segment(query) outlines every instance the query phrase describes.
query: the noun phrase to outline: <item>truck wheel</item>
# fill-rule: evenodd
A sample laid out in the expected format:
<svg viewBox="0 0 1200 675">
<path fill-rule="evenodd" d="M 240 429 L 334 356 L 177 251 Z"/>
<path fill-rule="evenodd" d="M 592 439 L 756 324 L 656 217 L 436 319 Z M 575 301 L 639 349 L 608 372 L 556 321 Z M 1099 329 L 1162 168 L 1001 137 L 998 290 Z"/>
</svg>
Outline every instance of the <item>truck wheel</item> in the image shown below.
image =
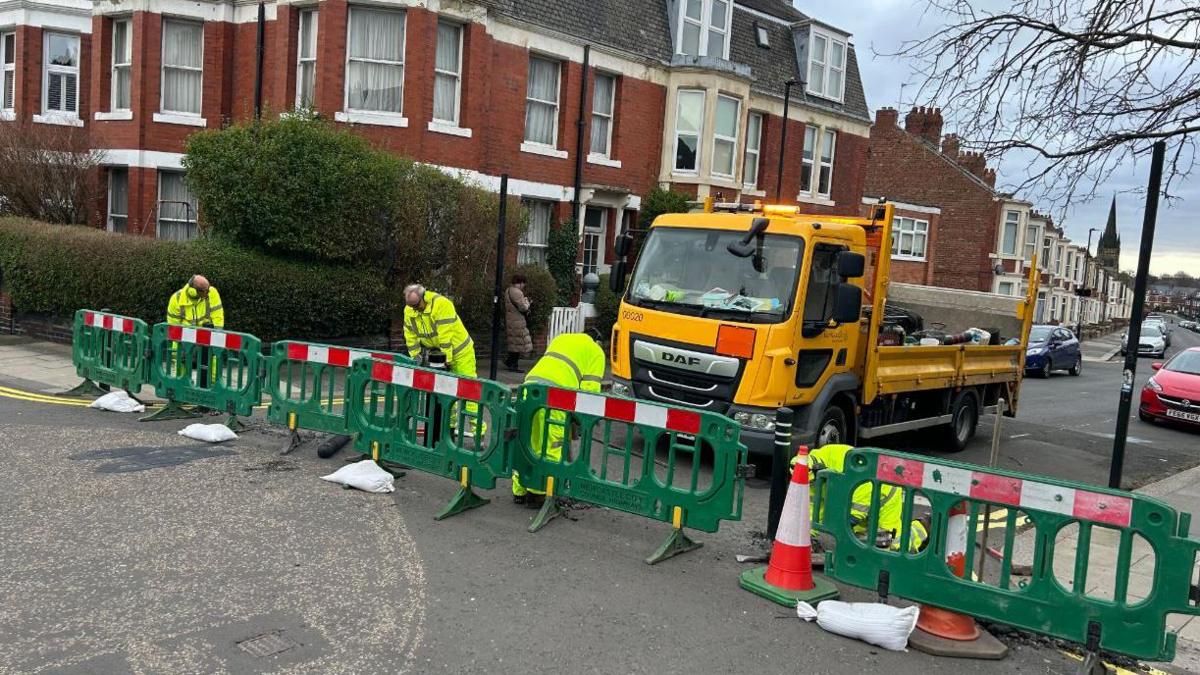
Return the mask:
<svg viewBox="0 0 1200 675">
<path fill-rule="evenodd" d="M 979 412 L 974 393 L 969 391 L 963 391 L 956 398 L 951 408 L 952 420 L 945 428 L 947 450 L 954 452 L 959 452 L 965 449 L 970 440 L 975 436 L 979 419 Z"/>
<path fill-rule="evenodd" d="M 831 404 L 825 410 L 817 430 L 816 447 L 821 447 L 831 444 L 849 444 L 850 442 L 845 414 L 841 407 Z"/>
</svg>

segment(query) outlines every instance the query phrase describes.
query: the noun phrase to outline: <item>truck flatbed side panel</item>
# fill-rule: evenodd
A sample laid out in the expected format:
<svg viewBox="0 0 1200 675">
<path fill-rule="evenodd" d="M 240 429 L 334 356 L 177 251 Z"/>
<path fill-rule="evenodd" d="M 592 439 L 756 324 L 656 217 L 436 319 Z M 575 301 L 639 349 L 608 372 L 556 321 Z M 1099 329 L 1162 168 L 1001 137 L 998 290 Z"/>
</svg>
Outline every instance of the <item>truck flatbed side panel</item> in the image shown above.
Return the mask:
<svg viewBox="0 0 1200 675">
<path fill-rule="evenodd" d="M 1024 347 L 1020 345 L 1006 346 L 964 345 L 963 350 L 962 385 L 967 386 L 1009 382 L 1015 382 L 1020 378 L 1021 358 Z"/>
<path fill-rule="evenodd" d="M 879 347 L 873 375 L 879 395 L 905 392 L 949 388 L 957 385 L 962 354 L 961 346 L 896 346 L 892 347 Z"/>
</svg>

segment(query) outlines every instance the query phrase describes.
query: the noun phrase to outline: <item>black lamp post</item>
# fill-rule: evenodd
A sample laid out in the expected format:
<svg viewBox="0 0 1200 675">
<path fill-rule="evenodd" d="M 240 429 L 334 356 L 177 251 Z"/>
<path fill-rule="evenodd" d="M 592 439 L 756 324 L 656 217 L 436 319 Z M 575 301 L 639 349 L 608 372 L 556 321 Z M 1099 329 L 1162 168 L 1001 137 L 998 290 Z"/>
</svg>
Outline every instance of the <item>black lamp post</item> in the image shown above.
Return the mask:
<svg viewBox="0 0 1200 675">
<path fill-rule="evenodd" d="M 789 117 L 790 99 L 790 92 L 792 87 L 802 83 L 794 79 L 791 79 L 785 82 L 785 90 L 778 164 L 777 173 L 777 183 L 775 193 L 775 200 L 777 204 L 781 201 L 782 178 L 784 166 L 784 161 Z"/>
</svg>

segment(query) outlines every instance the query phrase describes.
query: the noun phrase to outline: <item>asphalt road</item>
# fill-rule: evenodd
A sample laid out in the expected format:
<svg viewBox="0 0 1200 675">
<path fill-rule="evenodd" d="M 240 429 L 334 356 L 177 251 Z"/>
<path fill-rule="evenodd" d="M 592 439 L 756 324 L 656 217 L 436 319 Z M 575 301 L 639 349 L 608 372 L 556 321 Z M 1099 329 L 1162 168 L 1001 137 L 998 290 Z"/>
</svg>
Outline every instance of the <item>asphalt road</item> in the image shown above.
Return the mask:
<svg viewBox="0 0 1200 675">
<path fill-rule="evenodd" d="M 1028 376 L 1021 386 L 1017 417 L 1002 419 L 999 467 L 1100 485 L 1107 485 L 1122 380 L 1123 358 L 1118 355 L 1106 363 L 1085 362 L 1080 377 L 1057 371 L 1047 380 Z M 1126 450 L 1122 486 L 1130 490 L 1200 464 L 1200 432 L 1185 427 L 1143 422 L 1136 415 L 1141 388 L 1152 373 L 1150 357 L 1138 359 Z M 988 464 L 995 416 L 985 416 L 980 423 L 978 433 L 967 449 L 957 455 L 939 452 L 936 438 L 918 433 L 878 440 L 880 446 L 945 457 L 976 464 Z M 1175 326 L 1167 358 L 1183 349 L 1200 345 L 1200 335 Z"/>
<path fill-rule="evenodd" d="M 394 495 L 376 495 L 342 489 L 317 478 L 341 465 L 345 457 L 318 461 L 310 445 L 285 458 L 276 454 L 284 437 L 276 430 L 247 433 L 227 447 L 202 446 L 174 434 L 185 422 L 138 423 L 134 416 L 0 398 L 0 454 L 7 460 L 0 482 L 5 507 L 0 536 L 0 673 L 361 673 L 365 672 L 688 673 L 894 672 L 898 675 L 962 672 L 963 663 L 915 653 L 893 653 L 833 635 L 738 587 L 736 553 L 760 552 L 768 492 L 763 481 L 753 481 L 746 493 L 744 518 L 714 534 L 692 533 L 705 547 L 652 567 L 642 561 L 668 536 L 668 525 L 602 509 L 578 509 L 534 535 L 525 531 L 532 512 L 510 503 L 506 482 L 490 494 L 494 503 L 440 523 L 432 517 L 454 494 L 455 483 L 415 471 L 398 480 Z M 1075 664 L 1056 651 L 1015 642 L 1008 661 L 970 663 L 971 672 L 1072 673 Z M 844 599 L 871 600 L 870 593 L 844 588 Z"/>
</svg>

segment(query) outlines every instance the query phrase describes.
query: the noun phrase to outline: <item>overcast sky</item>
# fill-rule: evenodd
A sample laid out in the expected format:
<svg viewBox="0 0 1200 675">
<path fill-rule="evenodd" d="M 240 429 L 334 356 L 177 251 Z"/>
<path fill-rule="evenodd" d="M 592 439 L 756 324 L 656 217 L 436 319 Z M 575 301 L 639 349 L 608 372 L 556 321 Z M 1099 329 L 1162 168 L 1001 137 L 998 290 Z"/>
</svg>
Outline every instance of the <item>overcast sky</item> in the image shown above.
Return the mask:
<svg viewBox="0 0 1200 675">
<path fill-rule="evenodd" d="M 894 53 L 903 41 L 927 36 L 936 26 L 941 17 L 922 14 L 923 3 L 906 0 L 796 0 L 795 5 L 803 12 L 851 33 L 857 53 L 868 104 L 872 111 L 888 105 L 900 108 L 902 124 L 904 112 L 913 106 L 940 102 L 912 100 L 921 78 L 905 62 L 886 56 L 876 56 L 874 52 Z M 1149 158 L 1113 174 L 1097 201 L 1072 204 L 1063 223 L 1068 237 L 1081 244 L 1087 241 L 1089 227 L 1104 228 L 1112 194 L 1117 195 L 1117 222 L 1122 241 L 1121 267 L 1130 271 L 1136 267 L 1144 209 L 1144 192 L 1148 177 Z M 1190 180 L 1173 187 L 1173 194 L 1181 198 L 1168 206 L 1160 202 L 1151 267 L 1152 273 L 1161 274 L 1183 271 L 1200 276 L 1200 230 L 1196 211 L 1200 203 L 1200 177 L 1193 176 Z M 1012 186 L 1005 174 L 1015 179 L 1020 173 L 1007 165 L 1016 159 L 1011 157 L 999 166 L 997 187 L 1003 190 Z M 1098 231 L 1093 237 L 1093 253 L 1099 236 Z M 948 122 L 944 133 L 953 132 Z"/>
</svg>

